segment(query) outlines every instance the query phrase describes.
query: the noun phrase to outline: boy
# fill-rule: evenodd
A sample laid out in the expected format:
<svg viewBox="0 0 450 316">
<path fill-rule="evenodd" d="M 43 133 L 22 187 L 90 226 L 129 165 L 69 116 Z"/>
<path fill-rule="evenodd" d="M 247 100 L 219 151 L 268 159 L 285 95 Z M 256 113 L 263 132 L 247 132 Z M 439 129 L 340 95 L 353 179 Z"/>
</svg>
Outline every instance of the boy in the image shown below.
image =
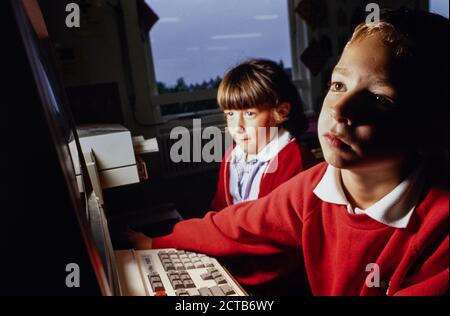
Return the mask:
<svg viewBox="0 0 450 316">
<path fill-rule="evenodd" d="M 319 120 L 319 137 L 326 161 L 298 175 L 262 199 L 229 207 L 217 213 L 210 212 L 202 219 L 187 220 L 176 225 L 172 234 L 151 240 L 135 234 L 132 238 L 136 246 L 159 248 L 172 247 L 200 252 L 219 257 L 249 255 L 255 256 L 282 253 L 294 248 L 303 253 L 309 284 L 314 295 L 442 295 L 448 293 L 449 271 L 448 185 L 442 185 L 436 168 L 437 162 L 429 158 L 441 148 L 447 149 L 448 114 L 448 42 L 442 39 L 448 37 L 448 20 L 429 13 L 400 10 L 385 13 L 379 23 L 358 26 L 333 72 L 330 89 L 325 99 Z"/>
</svg>

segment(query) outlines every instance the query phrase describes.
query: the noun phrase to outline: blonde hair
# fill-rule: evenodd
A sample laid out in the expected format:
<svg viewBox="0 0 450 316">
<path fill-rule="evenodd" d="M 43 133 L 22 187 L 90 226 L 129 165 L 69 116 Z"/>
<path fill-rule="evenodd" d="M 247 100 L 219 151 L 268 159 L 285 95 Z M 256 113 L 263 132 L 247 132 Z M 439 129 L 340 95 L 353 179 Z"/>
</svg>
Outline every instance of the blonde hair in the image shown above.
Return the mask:
<svg viewBox="0 0 450 316">
<path fill-rule="evenodd" d="M 348 42 L 346 46 L 348 46 L 363 39 L 377 35 L 381 37 L 384 44 L 392 48 L 394 55 L 398 57 L 402 57 L 408 53 L 408 48 L 410 44 L 407 39 L 407 37 L 402 34 L 396 29 L 394 25 L 385 21 L 382 21 L 374 23 L 362 23 L 356 27 L 351 38 Z"/>
</svg>

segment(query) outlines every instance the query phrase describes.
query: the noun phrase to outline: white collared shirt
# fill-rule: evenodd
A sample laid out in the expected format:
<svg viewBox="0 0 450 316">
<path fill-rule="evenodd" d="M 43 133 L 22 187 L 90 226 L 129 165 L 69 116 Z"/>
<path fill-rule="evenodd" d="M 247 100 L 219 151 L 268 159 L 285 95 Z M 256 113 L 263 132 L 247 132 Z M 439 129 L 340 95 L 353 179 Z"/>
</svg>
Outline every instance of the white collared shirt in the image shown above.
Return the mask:
<svg viewBox="0 0 450 316">
<path fill-rule="evenodd" d="M 365 214 L 375 220 L 386 225 L 397 228 L 406 228 L 418 201 L 424 182 L 422 168 L 419 168 L 414 171 L 404 180 L 399 184 L 389 193 L 365 210 L 357 208 L 353 209 L 346 197 L 341 185 L 341 175 L 340 170 L 328 164 L 326 172 L 319 183 L 313 191 L 322 201 L 346 206 L 349 213 L 354 214 Z"/>
<path fill-rule="evenodd" d="M 291 141 L 293 137 L 287 130 L 280 128 L 277 135 L 252 159 L 249 161 L 246 160 L 247 156 L 246 152 L 239 146 L 236 146 L 231 153 L 230 174 L 230 191 L 234 204 L 241 202 L 252 200 L 256 200 L 258 198 L 261 180 L 265 170 L 271 160 L 275 158 L 282 149 Z"/>
</svg>

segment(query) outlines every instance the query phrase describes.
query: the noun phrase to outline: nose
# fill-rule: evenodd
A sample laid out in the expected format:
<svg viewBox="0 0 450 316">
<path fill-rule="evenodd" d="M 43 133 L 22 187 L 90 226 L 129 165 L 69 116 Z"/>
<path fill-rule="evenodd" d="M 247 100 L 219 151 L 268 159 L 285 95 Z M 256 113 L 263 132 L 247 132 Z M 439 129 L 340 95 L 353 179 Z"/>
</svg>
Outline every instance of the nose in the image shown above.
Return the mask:
<svg viewBox="0 0 450 316">
<path fill-rule="evenodd" d="M 331 117 L 339 123 L 346 124 L 344 125 L 350 126 L 354 124 L 355 114 L 355 106 L 357 102 L 358 98 L 358 93 L 349 93 L 343 96 L 332 105 L 330 113 Z"/>
<path fill-rule="evenodd" d="M 236 117 L 228 122 L 228 126 L 238 133 L 243 133 L 245 130 L 245 121 L 243 117 L 242 113 L 238 113 L 240 114 L 236 114 Z"/>
<path fill-rule="evenodd" d="M 244 118 L 243 113 L 239 113 L 238 119 L 237 122 L 237 131 L 240 132 L 244 132 L 245 130 L 245 122 Z"/>
</svg>

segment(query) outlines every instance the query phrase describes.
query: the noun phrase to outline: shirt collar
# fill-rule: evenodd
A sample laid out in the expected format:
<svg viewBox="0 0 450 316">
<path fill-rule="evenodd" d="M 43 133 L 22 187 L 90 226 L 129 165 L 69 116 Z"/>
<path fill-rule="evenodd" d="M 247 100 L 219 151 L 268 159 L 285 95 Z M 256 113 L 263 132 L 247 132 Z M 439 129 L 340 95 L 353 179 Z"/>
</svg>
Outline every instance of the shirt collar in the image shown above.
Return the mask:
<svg viewBox="0 0 450 316">
<path fill-rule="evenodd" d="M 422 168 L 418 168 L 389 193 L 364 211 L 358 208 L 354 210 L 348 201 L 341 186 L 340 174 L 340 170 L 328 164 L 326 172 L 319 183 L 314 190 L 314 194 L 319 197 L 322 201 L 347 206 L 348 213 L 361 214 L 365 214 L 375 220 L 386 225 L 397 228 L 406 228 L 418 201 L 424 182 Z"/>
<path fill-rule="evenodd" d="M 271 141 L 258 153 L 252 161 L 254 160 L 262 162 L 266 162 L 271 160 L 276 157 L 281 150 L 293 139 L 293 136 L 286 130 L 282 128 L 278 128 L 278 134 L 275 134 Z M 238 162 L 246 159 L 246 154 L 244 150 L 238 145 L 232 150 L 232 162 Z"/>
</svg>

